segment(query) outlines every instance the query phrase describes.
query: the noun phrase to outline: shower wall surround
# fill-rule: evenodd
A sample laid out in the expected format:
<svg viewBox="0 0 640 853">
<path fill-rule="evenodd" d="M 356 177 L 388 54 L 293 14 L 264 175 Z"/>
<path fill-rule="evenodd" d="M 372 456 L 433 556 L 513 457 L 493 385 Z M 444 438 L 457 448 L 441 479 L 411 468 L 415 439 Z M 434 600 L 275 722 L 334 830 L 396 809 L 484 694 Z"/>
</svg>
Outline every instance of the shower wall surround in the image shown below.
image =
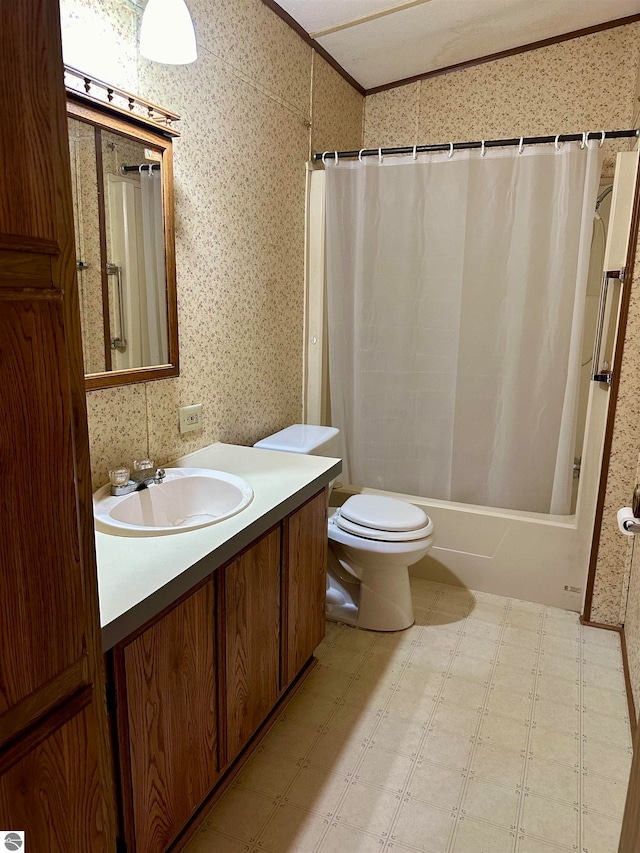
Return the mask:
<svg viewBox="0 0 640 853">
<path fill-rule="evenodd" d="M 366 98 L 364 143 L 366 147 L 497 138 L 631 127 L 638 113 L 637 84 L 640 67 L 640 22 L 623 26 L 372 95 Z M 630 539 L 619 534 L 615 518 L 618 507 L 630 501 L 640 440 L 640 391 L 637 378 L 640 374 L 640 297 L 636 275 L 625 344 L 625 361 L 623 365 L 592 612 L 592 620 L 616 626 L 623 623 L 630 558 Z M 605 171 L 612 173 L 616 150 L 627 150 L 628 141 L 608 141 Z M 638 639 L 638 683 L 640 689 L 640 635 Z"/>
<path fill-rule="evenodd" d="M 93 392 L 87 398 L 94 489 L 108 480 L 107 470 L 145 449 L 159 464 L 219 440 L 245 445 L 302 418 L 305 166 L 312 149 L 362 147 L 364 99 L 260 0 L 212 3 L 207 0 L 189 0 L 198 40 L 199 55 L 194 65 L 173 67 L 151 63 L 138 56 L 137 43 L 143 4 L 119 0 L 61 0 L 65 62 L 179 112 L 182 137 L 175 141 L 176 240 L 181 377 Z M 178 428 L 178 406 L 203 402 L 204 430 L 181 435 Z"/>
</svg>

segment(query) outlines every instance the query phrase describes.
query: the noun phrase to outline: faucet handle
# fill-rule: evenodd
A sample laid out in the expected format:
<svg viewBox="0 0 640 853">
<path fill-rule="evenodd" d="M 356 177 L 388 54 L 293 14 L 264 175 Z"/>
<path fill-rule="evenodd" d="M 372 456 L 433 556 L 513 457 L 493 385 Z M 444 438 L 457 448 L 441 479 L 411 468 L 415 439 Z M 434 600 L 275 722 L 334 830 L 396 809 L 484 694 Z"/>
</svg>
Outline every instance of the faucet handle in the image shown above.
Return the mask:
<svg viewBox="0 0 640 853">
<path fill-rule="evenodd" d="M 156 484 L 161 483 L 164 479 L 166 475 L 165 469 L 162 467 L 158 467 L 155 474 L 154 481 Z"/>
<path fill-rule="evenodd" d="M 117 487 L 126 485 L 129 481 L 130 477 L 130 470 L 127 466 L 122 466 L 109 471 L 109 476 L 111 487 Z"/>
<path fill-rule="evenodd" d="M 135 471 L 139 471 L 146 470 L 150 468 L 154 468 L 154 461 L 146 456 L 143 456 L 139 459 L 134 459 L 133 466 Z"/>
</svg>

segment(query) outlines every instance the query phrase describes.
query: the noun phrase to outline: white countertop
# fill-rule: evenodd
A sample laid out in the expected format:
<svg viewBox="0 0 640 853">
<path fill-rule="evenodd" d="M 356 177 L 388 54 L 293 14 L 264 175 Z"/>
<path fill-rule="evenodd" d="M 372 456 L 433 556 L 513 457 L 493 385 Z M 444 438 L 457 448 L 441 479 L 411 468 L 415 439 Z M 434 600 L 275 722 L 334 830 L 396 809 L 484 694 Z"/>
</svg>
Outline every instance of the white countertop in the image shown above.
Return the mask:
<svg viewBox="0 0 640 853">
<path fill-rule="evenodd" d="M 341 471 L 341 460 L 217 443 L 176 460 L 172 465 L 222 470 L 243 477 L 254 489 L 254 498 L 250 505 L 237 515 L 209 526 L 168 535 L 139 537 L 119 536 L 96 532 L 99 597 L 103 647 L 104 652 L 136 630 L 316 493 Z"/>
</svg>

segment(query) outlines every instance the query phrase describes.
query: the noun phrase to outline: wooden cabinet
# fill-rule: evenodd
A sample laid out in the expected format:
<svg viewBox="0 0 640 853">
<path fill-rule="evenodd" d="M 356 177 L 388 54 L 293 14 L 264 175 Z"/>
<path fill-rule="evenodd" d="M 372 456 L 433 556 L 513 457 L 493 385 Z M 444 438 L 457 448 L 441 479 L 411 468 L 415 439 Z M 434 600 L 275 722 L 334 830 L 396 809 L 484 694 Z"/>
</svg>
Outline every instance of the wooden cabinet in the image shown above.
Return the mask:
<svg viewBox="0 0 640 853">
<path fill-rule="evenodd" d="M 276 528 L 218 573 L 221 606 L 220 617 L 225 690 L 226 720 L 226 745 L 225 764 L 235 758 L 275 705 L 279 692 L 280 614 L 280 529 Z"/>
<path fill-rule="evenodd" d="M 10 815 L 12 823 L 4 829 L 25 830 L 25 849 L 41 853 L 67 851 L 86 851 L 90 853 L 110 853 L 114 848 L 113 827 L 105 826 L 98 756 L 96 746 L 98 739 L 95 716 L 86 706 L 67 720 L 67 712 L 50 727 L 48 736 L 41 728 L 30 736 L 30 748 L 0 777 L 0 816 Z M 90 702 L 90 693 L 85 699 Z"/>
<path fill-rule="evenodd" d="M 214 584 L 209 581 L 130 642 L 118 649 L 115 660 L 120 696 L 127 700 L 118 702 L 118 715 L 121 732 L 126 736 L 121 740 L 121 764 L 126 777 L 126 790 L 132 795 L 126 798 L 125 813 L 129 836 L 135 839 L 135 850 L 146 853 L 165 850 L 207 795 L 218 779 L 215 642 L 214 637 Z"/>
<path fill-rule="evenodd" d="M 24 0 L 19 4 L 0 3 L 0 275 L 0 469 L 2 473 L 0 563 L 0 827 L 26 830 L 26 848 L 39 851 L 74 850 L 99 853 L 115 849 L 115 809 L 102 668 L 84 384 L 74 249 L 71 185 L 58 3 L 54 0 Z"/>
<path fill-rule="evenodd" d="M 288 686 L 311 656 L 324 637 L 325 631 L 324 607 L 326 594 L 327 532 L 327 495 L 322 491 L 286 519 L 283 524 L 283 627 L 282 686 Z"/>
<path fill-rule="evenodd" d="M 125 836 L 128 853 L 162 853 L 169 848 L 269 716 L 287 688 L 306 665 L 324 634 L 325 571 L 327 546 L 325 489 L 219 569 L 203 584 L 111 652 L 116 702 L 116 722 Z"/>
</svg>

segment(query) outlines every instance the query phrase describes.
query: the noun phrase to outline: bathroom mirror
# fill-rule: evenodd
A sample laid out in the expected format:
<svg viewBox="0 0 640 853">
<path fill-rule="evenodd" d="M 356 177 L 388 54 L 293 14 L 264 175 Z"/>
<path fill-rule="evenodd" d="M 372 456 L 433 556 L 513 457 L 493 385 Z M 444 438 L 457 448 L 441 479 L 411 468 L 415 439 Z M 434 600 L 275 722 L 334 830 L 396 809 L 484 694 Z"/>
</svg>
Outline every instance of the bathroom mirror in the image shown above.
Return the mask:
<svg viewBox="0 0 640 853">
<path fill-rule="evenodd" d="M 172 137 L 178 135 L 168 122 L 179 118 L 121 90 L 82 75 L 84 92 L 67 86 L 67 106 L 82 338 L 87 390 L 175 376 L 179 373 L 173 212 Z M 99 92 L 106 92 L 106 102 L 99 100 Z"/>
</svg>

